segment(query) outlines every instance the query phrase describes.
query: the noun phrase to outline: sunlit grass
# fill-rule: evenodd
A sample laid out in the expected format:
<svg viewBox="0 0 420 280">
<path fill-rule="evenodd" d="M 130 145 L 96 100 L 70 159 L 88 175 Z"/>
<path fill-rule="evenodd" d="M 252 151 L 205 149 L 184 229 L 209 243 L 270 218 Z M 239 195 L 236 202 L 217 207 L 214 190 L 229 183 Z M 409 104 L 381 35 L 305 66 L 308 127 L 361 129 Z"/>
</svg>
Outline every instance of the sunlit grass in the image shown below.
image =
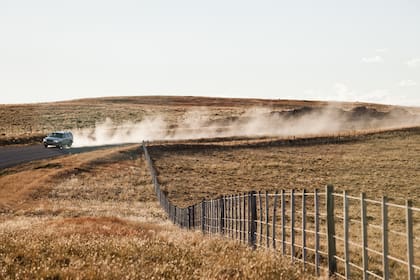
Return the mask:
<svg viewBox="0 0 420 280">
<path fill-rule="evenodd" d="M 245 245 L 222 238 L 203 236 L 202 232 L 189 232 L 178 228 L 170 223 L 156 201 L 152 188 L 149 174 L 138 148 L 119 148 L 103 154 L 95 152 L 73 158 L 71 164 L 64 158 L 55 160 L 60 166 L 49 180 L 43 180 L 41 185 L 34 185 L 29 196 L 23 196 L 26 202 L 6 209 L 0 217 L 0 279 L 258 279 L 311 279 L 311 276 L 302 272 L 301 265 L 292 265 L 288 259 L 282 259 L 279 255 L 265 251 L 253 251 Z M 29 166 L 17 167 L 3 174 L 0 178 L 6 183 L 8 176 L 25 175 L 27 171 L 46 164 L 39 162 Z M 41 173 L 30 173 L 34 180 Z M 68 172 L 70 167 L 78 172 Z"/>
</svg>

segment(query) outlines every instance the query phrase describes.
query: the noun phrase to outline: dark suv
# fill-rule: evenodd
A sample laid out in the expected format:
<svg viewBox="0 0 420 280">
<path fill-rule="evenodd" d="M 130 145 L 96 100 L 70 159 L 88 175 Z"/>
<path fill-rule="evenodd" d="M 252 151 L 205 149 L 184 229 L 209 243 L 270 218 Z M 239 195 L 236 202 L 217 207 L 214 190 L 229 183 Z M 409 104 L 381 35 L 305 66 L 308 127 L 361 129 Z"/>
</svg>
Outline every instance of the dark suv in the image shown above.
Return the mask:
<svg viewBox="0 0 420 280">
<path fill-rule="evenodd" d="M 46 137 L 43 140 L 43 144 L 46 148 L 49 146 L 53 146 L 57 147 L 61 149 L 64 147 L 70 147 L 73 143 L 73 136 L 71 132 L 67 131 L 58 131 L 50 134 Z"/>
</svg>

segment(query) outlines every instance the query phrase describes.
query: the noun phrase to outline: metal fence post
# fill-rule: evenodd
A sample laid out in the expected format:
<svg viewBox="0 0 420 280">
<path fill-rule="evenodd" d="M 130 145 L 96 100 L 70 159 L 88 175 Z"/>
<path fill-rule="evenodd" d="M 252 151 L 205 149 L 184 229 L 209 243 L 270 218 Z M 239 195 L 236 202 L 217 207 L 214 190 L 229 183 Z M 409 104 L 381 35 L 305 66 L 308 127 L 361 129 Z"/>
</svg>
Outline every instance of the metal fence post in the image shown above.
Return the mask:
<svg viewBox="0 0 420 280">
<path fill-rule="evenodd" d="M 337 270 L 337 265 L 335 257 L 336 255 L 336 248 L 335 231 L 334 208 L 333 186 L 329 184 L 326 188 L 326 194 L 327 228 L 328 251 L 328 267 L 329 275 L 333 275 Z"/>
</svg>

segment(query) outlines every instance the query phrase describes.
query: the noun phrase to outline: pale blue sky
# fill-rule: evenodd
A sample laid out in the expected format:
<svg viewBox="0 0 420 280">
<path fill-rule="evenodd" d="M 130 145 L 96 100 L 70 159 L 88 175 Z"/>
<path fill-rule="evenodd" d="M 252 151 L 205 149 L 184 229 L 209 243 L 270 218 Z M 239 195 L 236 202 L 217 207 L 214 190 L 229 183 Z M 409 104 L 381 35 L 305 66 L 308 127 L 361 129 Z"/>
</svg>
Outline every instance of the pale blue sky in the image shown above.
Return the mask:
<svg viewBox="0 0 420 280">
<path fill-rule="evenodd" d="M 270 1 L 266 0 L 252 1 L 196 1 L 135 1 L 123 0 L 115 1 L 83 0 L 64 1 L 54 0 L 0 0 L 0 103 L 36 102 L 100 96 L 133 95 L 199 95 L 210 96 L 308 99 L 362 101 L 420 106 L 420 0 L 368 0 Z"/>
</svg>

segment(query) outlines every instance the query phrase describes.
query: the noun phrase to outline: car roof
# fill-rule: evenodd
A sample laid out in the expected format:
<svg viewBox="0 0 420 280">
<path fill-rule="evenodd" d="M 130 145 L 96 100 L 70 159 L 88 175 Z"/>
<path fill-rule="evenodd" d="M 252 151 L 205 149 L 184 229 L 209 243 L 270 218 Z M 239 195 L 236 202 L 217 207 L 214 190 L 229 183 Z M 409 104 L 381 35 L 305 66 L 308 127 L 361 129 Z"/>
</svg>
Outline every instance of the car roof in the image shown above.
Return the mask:
<svg viewBox="0 0 420 280">
<path fill-rule="evenodd" d="M 64 134 L 68 133 L 69 134 L 73 134 L 69 131 L 54 131 L 50 134 L 55 133 Z"/>
</svg>

